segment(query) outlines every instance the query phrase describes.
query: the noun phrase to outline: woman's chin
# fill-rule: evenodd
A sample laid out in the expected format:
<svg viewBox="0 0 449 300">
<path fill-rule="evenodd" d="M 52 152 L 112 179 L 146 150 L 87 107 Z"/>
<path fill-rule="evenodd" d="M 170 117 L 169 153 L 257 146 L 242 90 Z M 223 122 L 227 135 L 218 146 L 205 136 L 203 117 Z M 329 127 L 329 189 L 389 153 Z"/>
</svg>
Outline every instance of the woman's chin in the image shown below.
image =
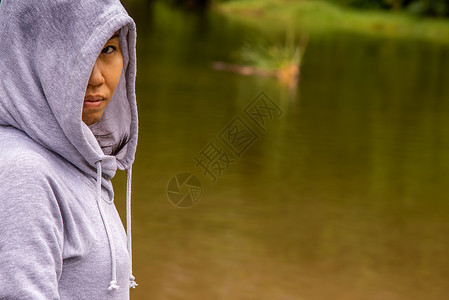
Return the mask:
<svg viewBox="0 0 449 300">
<path fill-rule="evenodd" d="M 99 116 L 96 114 L 88 115 L 84 115 L 83 113 L 82 121 L 87 125 L 92 125 L 98 122 L 101 118 L 101 113 Z"/>
</svg>

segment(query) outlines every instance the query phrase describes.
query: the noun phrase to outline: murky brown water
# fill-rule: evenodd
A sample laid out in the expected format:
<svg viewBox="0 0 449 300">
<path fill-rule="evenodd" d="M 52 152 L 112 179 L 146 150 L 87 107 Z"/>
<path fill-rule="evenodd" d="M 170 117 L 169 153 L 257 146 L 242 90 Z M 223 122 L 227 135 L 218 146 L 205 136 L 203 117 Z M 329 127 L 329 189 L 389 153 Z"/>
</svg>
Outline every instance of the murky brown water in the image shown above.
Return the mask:
<svg viewBox="0 0 449 300">
<path fill-rule="evenodd" d="M 258 33 L 216 15 L 175 12 L 157 7 L 152 11 L 134 11 L 139 28 L 139 61 L 138 94 L 141 122 L 139 150 L 134 170 L 133 200 L 134 266 L 139 287 L 132 291 L 132 299 L 307 299 L 315 300 L 388 299 L 446 299 L 449 292 L 449 204 L 448 200 L 449 156 L 449 47 L 420 41 L 364 38 L 345 34 L 310 39 L 297 95 L 292 98 L 274 80 L 213 71 L 211 61 L 227 60 L 244 40 Z M 239 115 L 259 137 L 239 157 L 230 155 L 235 161 L 213 183 L 196 164 L 194 160 L 211 140 L 224 152 L 232 153 L 219 139 L 220 132 Z M 202 197 L 193 208 L 177 209 L 167 199 L 167 183 L 178 172 L 193 172 L 203 184 Z M 267 123 L 264 131 L 246 119 L 243 108 L 263 90 L 282 108 L 283 114 Z M 123 198 L 123 176 L 117 176 L 117 199 Z M 152 18 L 140 19 L 139 14 L 154 13 Z"/>
</svg>

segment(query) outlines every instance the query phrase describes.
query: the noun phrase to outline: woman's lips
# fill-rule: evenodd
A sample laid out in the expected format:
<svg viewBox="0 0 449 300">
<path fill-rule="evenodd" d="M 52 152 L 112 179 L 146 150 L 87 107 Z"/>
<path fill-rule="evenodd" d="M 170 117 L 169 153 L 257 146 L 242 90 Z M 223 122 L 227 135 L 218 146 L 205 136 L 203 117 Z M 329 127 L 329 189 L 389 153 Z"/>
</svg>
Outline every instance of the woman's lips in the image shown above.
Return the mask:
<svg viewBox="0 0 449 300">
<path fill-rule="evenodd" d="M 105 99 L 103 96 L 99 95 L 89 95 L 84 98 L 84 108 L 98 108 L 102 103 Z"/>
</svg>

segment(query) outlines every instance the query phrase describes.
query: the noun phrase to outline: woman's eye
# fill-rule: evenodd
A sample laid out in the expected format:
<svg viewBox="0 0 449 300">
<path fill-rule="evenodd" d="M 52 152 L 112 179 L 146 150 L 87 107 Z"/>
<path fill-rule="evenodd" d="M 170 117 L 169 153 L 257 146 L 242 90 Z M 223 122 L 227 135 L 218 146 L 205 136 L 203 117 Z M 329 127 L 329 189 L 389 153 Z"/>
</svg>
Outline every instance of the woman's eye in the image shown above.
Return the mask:
<svg viewBox="0 0 449 300">
<path fill-rule="evenodd" d="M 116 47 L 114 46 L 108 46 L 104 48 L 103 47 L 102 53 L 105 54 L 112 54 L 116 49 Z"/>
</svg>

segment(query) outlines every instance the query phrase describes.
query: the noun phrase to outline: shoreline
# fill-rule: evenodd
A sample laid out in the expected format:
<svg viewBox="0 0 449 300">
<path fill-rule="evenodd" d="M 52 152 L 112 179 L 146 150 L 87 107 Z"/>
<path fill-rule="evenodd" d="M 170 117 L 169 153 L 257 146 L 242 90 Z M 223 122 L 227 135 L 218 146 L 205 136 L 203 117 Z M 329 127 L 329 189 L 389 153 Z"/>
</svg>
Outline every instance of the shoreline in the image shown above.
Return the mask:
<svg viewBox="0 0 449 300">
<path fill-rule="evenodd" d="M 231 1 L 216 3 L 212 5 L 213 10 L 232 19 L 262 30 L 268 33 L 274 33 L 292 29 L 298 33 L 312 36 L 327 35 L 335 33 L 348 33 L 387 38 L 418 39 L 445 44 L 449 44 L 449 20 L 417 17 L 405 12 L 371 11 L 365 11 L 342 7 L 323 1 L 297 0 L 260 0 L 256 1 L 248 0 Z"/>
</svg>

